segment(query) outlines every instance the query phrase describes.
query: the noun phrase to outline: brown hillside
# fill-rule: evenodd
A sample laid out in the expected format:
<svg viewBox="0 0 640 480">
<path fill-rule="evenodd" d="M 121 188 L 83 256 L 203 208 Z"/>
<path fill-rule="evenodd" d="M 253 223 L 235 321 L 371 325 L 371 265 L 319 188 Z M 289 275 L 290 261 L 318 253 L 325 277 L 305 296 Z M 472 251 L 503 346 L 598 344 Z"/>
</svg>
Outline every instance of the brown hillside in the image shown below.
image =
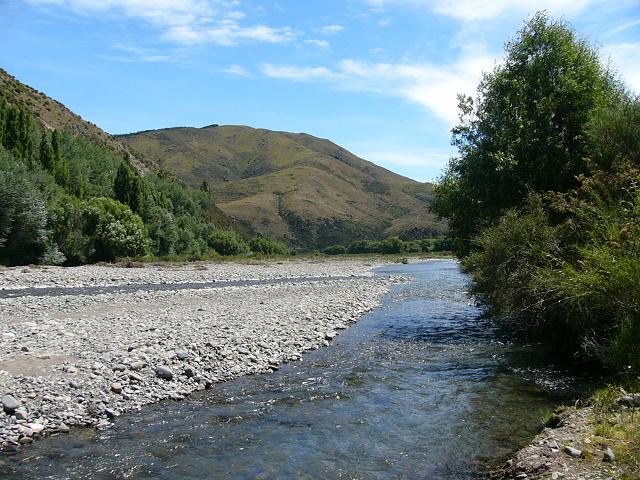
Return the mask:
<svg viewBox="0 0 640 480">
<path fill-rule="evenodd" d="M 218 205 L 224 212 L 242 222 L 254 232 L 284 240 L 303 248 L 321 248 L 330 244 L 347 242 L 363 238 L 380 238 L 390 235 L 412 238 L 441 234 L 445 229 L 428 211 L 432 187 L 401 176 L 358 157 L 332 142 L 305 134 L 278 132 L 241 126 L 212 126 L 202 128 L 175 128 L 141 132 L 117 137 L 124 143 L 148 157 L 156 159 L 160 165 L 196 187 L 206 180 L 214 194 Z"/>
</svg>

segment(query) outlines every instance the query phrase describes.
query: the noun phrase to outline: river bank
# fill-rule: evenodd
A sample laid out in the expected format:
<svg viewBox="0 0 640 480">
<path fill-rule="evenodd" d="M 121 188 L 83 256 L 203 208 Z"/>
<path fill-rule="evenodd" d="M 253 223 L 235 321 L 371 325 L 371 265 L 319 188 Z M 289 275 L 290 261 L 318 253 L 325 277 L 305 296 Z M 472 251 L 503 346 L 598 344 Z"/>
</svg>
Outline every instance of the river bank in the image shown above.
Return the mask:
<svg viewBox="0 0 640 480">
<path fill-rule="evenodd" d="M 2 269 L 0 274 L 0 384 L 4 413 L 0 415 L 0 449 L 17 448 L 47 434 L 68 432 L 71 426 L 107 427 L 110 420 L 126 412 L 166 399 L 181 399 L 193 392 L 239 376 L 276 370 L 280 364 L 299 359 L 303 352 L 326 345 L 342 330 L 375 307 L 393 280 L 388 277 L 373 276 L 370 264 L 361 261 L 317 262 L 307 261 L 249 265 L 230 264 L 154 265 L 137 268 L 90 266 L 71 268 L 46 267 Z M 20 295 L 20 289 L 57 288 L 55 295 Z M 224 281 L 261 280 L 260 284 L 224 286 Z M 139 286 L 135 289 L 105 291 L 96 287 Z M 75 289 L 73 295 L 65 295 L 65 289 Z M 169 287 L 174 284 L 180 287 L 179 293 Z"/>
<path fill-rule="evenodd" d="M 586 406 L 561 407 L 549 418 L 544 429 L 526 446 L 514 454 L 505 464 L 491 472 L 489 476 L 491 480 L 525 479 L 536 480 L 579 480 L 638 479 L 640 474 L 640 457 L 638 453 L 640 433 L 640 423 L 637 410 L 640 405 L 640 394 L 626 395 L 624 391 L 614 387 L 607 387 L 596 392 Z"/>
</svg>

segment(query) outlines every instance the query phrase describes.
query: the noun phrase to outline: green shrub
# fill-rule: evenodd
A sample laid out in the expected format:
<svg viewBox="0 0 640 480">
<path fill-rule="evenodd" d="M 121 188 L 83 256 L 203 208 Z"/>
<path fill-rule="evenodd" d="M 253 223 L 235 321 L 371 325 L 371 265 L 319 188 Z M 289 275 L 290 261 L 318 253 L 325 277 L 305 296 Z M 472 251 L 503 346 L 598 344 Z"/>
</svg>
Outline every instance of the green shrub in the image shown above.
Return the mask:
<svg viewBox="0 0 640 480">
<path fill-rule="evenodd" d="M 291 252 L 290 251 L 289 247 L 283 243 L 275 241 L 270 240 L 262 236 L 257 236 L 250 240 L 249 245 L 252 252 L 261 254 L 266 255 L 285 255 Z"/>
<path fill-rule="evenodd" d="M 326 247 L 322 252 L 328 255 L 337 255 L 346 254 L 348 251 L 346 247 L 342 245 L 334 245 Z"/>
<path fill-rule="evenodd" d="M 3 148 L 0 155 L 0 263 L 7 265 L 13 265 L 39 262 L 50 246 L 47 228 L 47 215 L 45 199 L 41 193 L 32 182 L 24 165 L 14 160 Z"/>
<path fill-rule="evenodd" d="M 402 253 L 405 249 L 405 243 L 398 237 L 390 237 L 381 242 L 380 247 L 380 251 L 385 254 Z"/>
<path fill-rule="evenodd" d="M 221 255 L 225 256 L 238 255 L 246 255 L 250 250 L 249 246 L 241 236 L 236 231 L 228 231 L 221 230 L 210 233 L 207 239 L 208 245 Z"/>
<path fill-rule="evenodd" d="M 352 254 L 375 253 L 381 253 L 381 242 L 377 241 L 365 240 L 357 241 L 351 243 L 348 248 L 348 253 Z"/>
</svg>

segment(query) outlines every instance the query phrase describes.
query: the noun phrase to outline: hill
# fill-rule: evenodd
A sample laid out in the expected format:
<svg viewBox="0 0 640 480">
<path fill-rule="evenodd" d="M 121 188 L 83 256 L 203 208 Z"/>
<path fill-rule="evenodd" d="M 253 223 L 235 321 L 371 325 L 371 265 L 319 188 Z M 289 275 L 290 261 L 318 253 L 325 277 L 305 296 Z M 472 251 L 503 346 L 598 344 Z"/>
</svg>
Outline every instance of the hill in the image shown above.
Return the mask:
<svg viewBox="0 0 640 480">
<path fill-rule="evenodd" d="M 15 265 L 35 263 L 74 265 L 113 260 L 125 257 L 168 257 L 197 258 L 248 252 L 251 247 L 259 251 L 287 249 L 262 238 L 253 247 L 245 241 L 249 236 L 242 225 L 233 221 L 215 206 L 211 193 L 191 188 L 103 130 L 79 117 L 60 103 L 0 70 L 0 221 L 0 265 Z"/>
<path fill-rule="evenodd" d="M 447 228 L 428 211 L 433 185 L 420 183 L 392 172 L 360 158 L 331 141 L 304 134 L 279 132 L 242 126 L 224 126 L 213 125 L 200 128 L 173 128 L 139 132 L 116 137 L 123 143 L 157 161 L 162 168 L 174 173 L 190 185 L 196 187 L 206 180 L 219 208 L 245 225 L 251 232 L 282 240 L 304 249 L 317 248 L 364 238 L 381 238 L 395 234 L 405 239 L 419 238 L 441 234 Z"/>
<path fill-rule="evenodd" d="M 43 127 L 50 130 L 68 131 L 74 135 L 81 136 L 96 145 L 104 147 L 127 159 L 139 172 L 144 173 L 157 167 L 150 161 L 92 123 L 83 119 L 61 103 L 49 97 L 45 94 L 21 82 L 0 67 L 0 101 L 3 100 L 9 104 L 27 111 L 36 118 Z"/>
</svg>

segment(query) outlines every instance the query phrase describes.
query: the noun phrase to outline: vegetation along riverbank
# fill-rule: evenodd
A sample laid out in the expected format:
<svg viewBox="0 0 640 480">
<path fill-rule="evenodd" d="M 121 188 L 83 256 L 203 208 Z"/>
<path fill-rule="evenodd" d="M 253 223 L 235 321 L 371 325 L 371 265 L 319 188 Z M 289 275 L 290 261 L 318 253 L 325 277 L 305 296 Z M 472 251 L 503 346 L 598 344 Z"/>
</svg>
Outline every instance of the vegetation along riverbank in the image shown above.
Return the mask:
<svg viewBox="0 0 640 480">
<path fill-rule="evenodd" d="M 636 478 L 640 469 L 640 443 L 638 416 L 627 411 L 635 406 L 600 401 L 601 397 L 623 397 L 623 389 L 637 391 L 640 372 L 640 101 L 617 78 L 612 68 L 601 60 L 598 51 L 568 25 L 539 13 L 506 45 L 506 59 L 483 77 L 475 98 L 460 97 L 460 123 L 453 129 L 453 141 L 460 151 L 436 186 L 434 210 L 449 221 L 450 233 L 467 272 L 473 274 L 473 291 L 495 318 L 529 338 L 541 340 L 571 358 L 599 363 L 609 370 L 611 388 L 594 394 L 591 409 L 565 418 L 585 426 L 585 438 L 558 439 L 557 451 L 568 463 L 576 456 L 578 466 L 587 464 L 589 445 L 574 445 L 592 439 L 621 452 L 616 457 L 626 478 Z M 567 472 L 554 472 L 552 463 L 541 461 L 537 469 L 520 471 L 518 478 L 559 478 Z M 598 461 L 581 470 L 596 472 L 603 456 L 594 454 Z M 574 471 L 572 478 L 609 478 L 595 473 L 582 477 Z"/>
</svg>

